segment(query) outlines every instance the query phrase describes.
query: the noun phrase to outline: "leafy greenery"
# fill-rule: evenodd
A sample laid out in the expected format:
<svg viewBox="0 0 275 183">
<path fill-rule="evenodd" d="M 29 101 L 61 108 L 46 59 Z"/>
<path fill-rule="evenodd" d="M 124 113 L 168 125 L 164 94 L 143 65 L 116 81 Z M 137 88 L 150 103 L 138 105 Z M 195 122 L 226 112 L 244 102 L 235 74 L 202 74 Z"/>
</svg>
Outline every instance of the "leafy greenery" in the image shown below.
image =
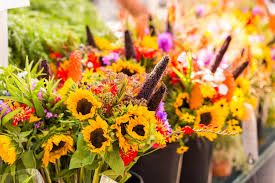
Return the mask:
<svg viewBox="0 0 275 183">
<path fill-rule="evenodd" d="M 95 35 L 106 36 L 108 32 L 107 29 L 102 22 L 98 19 L 95 8 L 89 0 L 64 0 L 60 1 L 52 0 L 31 0 L 31 6 L 29 7 L 9 10 L 8 22 L 9 30 L 9 46 L 10 50 L 9 61 L 10 63 L 23 68 L 24 66 L 25 57 L 28 56 L 32 60 L 38 61 L 41 58 L 50 60 L 49 55 L 51 50 L 60 52 L 66 54 L 64 48 L 68 47 L 69 50 L 77 48 L 79 44 L 85 42 L 86 38 L 85 29 L 85 25 L 89 25 Z"/>
</svg>

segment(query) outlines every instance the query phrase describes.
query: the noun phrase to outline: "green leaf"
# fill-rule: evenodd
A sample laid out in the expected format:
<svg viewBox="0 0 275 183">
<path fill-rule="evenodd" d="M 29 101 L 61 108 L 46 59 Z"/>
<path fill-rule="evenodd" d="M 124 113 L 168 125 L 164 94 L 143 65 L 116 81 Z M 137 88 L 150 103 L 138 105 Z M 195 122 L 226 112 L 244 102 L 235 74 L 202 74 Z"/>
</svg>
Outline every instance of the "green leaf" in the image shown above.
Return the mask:
<svg viewBox="0 0 275 183">
<path fill-rule="evenodd" d="M 35 96 L 31 99 L 33 99 L 33 101 L 35 109 L 36 112 L 39 117 L 43 117 L 45 113 L 44 114 L 44 109 L 41 103 L 38 99 L 37 96 Z"/>
<path fill-rule="evenodd" d="M 36 161 L 34 156 L 33 151 L 27 151 L 29 152 L 24 152 L 22 159 L 22 161 L 26 169 L 32 168 L 36 168 Z"/>
<path fill-rule="evenodd" d="M 77 149 L 73 155 L 71 159 L 69 169 L 72 169 L 79 168 L 83 167 L 87 165 L 91 165 L 93 162 L 96 156 L 96 154 L 91 152 L 85 148 L 87 148 L 85 141 L 84 143 L 83 135 L 80 134 L 78 138 L 77 145 Z"/>
<path fill-rule="evenodd" d="M 31 134 L 32 132 L 32 130 L 28 131 L 22 132 L 19 134 L 19 138 L 24 138 Z"/>
<path fill-rule="evenodd" d="M 20 107 L 11 112 L 5 115 L 2 120 L 2 125 L 4 125 L 17 114 L 23 109 Z"/>
<path fill-rule="evenodd" d="M 63 170 L 56 175 L 55 178 L 56 179 L 62 178 L 69 177 L 75 174 L 77 170 L 75 169 L 71 170 L 69 169 L 65 169 Z"/>
<path fill-rule="evenodd" d="M 35 175 L 32 175 L 25 180 L 24 181 L 23 183 L 29 183 L 32 179 L 34 176 Z"/>
<path fill-rule="evenodd" d="M 113 151 L 109 152 L 107 152 L 107 153 L 104 160 L 105 160 L 108 165 L 110 166 L 113 171 L 121 175 L 123 175 L 125 169 L 123 161 L 120 156 L 120 153 L 119 148 L 117 144 L 114 144 L 113 147 Z"/>
</svg>

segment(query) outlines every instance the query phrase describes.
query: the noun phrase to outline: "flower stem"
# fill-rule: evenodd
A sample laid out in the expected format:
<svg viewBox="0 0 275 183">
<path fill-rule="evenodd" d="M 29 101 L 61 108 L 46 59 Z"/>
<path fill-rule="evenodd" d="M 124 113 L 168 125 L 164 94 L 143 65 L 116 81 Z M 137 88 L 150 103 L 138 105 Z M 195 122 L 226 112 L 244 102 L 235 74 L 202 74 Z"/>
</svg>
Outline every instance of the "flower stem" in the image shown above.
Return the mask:
<svg viewBox="0 0 275 183">
<path fill-rule="evenodd" d="M 52 183 L 49 171 L 48 167 L 46 167 L 44 168 L 47 180 L 47 183 Z"/>
<path fill-rule="evenodd" d="M 103 165 L 103 162 L 101 162 L 96 170 L 95 170 L 92 183 L 99 183 L 99 174 Z"/>
<path fill-rule="evenodd" d="M 80 176 L 79 180 L 81 181 L 79 181 L 80 183 L 83 182 L 84 183 L 84 170 L 83 166 L 80 170 Z"/>
</svg>

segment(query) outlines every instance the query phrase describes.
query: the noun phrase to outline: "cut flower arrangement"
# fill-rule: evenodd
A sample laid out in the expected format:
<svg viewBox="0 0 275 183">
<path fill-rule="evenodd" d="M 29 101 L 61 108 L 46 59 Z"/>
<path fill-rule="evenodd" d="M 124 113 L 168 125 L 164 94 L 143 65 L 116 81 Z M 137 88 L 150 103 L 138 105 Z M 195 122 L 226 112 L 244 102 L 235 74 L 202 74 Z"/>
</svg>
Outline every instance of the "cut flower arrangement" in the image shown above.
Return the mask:
<svg viewBox="0 0 275 183">
<path fill-rule="evenodd" d="M 158 149 L 165 147 L 171 133 L 170 127 L 167 120 L 164 116 L 163 106 L 159 106 L 166 92 L 166 85 L 159 83 L 168 64 L 169 58 L 164 56 L 142 84 L 135 76 L 129 77 L 122 73 L 114 73 L 110 71 L 100 75 L 88 70 L 82 74 L 80 81 L 76 82 L 71 78 L 67 79 L 62 88 L 57 90 L 58 83 L 51 78 L 49 64 L 44 60 L 35 65 L 26 61 L 26 67 L 24 71 L 12 66 L 2 68 L 1 79 L 1 92 L 5 95 L 1 96 L 1 113 L 0 144 L 1 174 L 6 175 L 1 177 L 3 182 L 7 177 L 7 173 L 11 175 L 13 180 L 25 180 L 14 172 L 26 169 L 35 169 L 39 171 L 46 182 L 89 182 L 97 183 L 103 174 L 119 182 L 125 182 L 132 176 L 128 172 L 138 159 L 140 157 L 150 153 L 152 148 Z M 176 133 L 190 134 L 195 132 L 192 128 L 186 127 Z M 81 58 L 80 51 L 73 51 L 69 57 L 76 60 Z M 29 179 L 33 178 L 30 173 Z"/>
</svg>

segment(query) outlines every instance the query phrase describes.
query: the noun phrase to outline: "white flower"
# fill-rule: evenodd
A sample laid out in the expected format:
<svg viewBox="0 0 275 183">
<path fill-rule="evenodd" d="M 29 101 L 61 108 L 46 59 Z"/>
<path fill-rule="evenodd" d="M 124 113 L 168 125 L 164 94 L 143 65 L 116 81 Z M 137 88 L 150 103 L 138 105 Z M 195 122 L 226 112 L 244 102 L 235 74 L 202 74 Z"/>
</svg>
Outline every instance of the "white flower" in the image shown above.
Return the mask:
<svg viewBox="0 0 275 183">
<path fill-rule="evenodd" d="M 214 81 L 219 82 L 223 82 L 225 79 L 225 75 L 224 77 L 223 70 L 220 68 L 218 68 L 214 75 Z"/>
<path fill-rule="evenodd" d="M 29 73 L 27 71 L 23 71 L 23 72 L 17 74 L 19 78 L 23 78 Z"/>
<path fill-rule="evenodd" d="M 92 62 L 88 62 L 87 66 L 88 68 L 92 68 L 93 67 L 93 63 Z"/>
<path fill-rule="evenodd" d="M 187 66 L 186 59 L 187 61 L 187 56 L 186 52 L 183 52 L 178 56 L 177 61 L 181 63 L 183 67 L 186 67 Z"/>
<path fill-rule="evenodd" d="M 218 89 L 220 94 L 222 95 L 226 95 L 228 92 L 228 87 L 224 84 L 220 84 L 222 85 L 219 85 Z"/>
</svg>

